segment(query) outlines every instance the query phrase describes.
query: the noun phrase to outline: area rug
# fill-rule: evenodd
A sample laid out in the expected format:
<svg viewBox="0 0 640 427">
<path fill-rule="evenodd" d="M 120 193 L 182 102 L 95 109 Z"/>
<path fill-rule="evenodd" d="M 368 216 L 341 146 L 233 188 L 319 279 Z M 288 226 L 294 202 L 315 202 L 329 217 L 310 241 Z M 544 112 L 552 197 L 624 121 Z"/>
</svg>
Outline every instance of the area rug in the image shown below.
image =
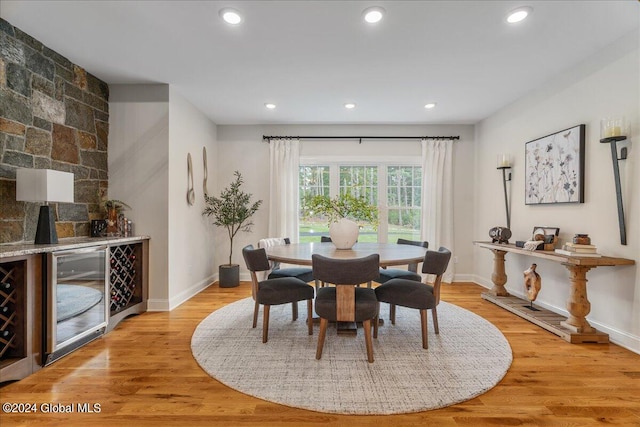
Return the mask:
<svg viewBox="0 0 640 427">
<path fill-rule="evenodd" d="M 357 337 L 340 335 L 330 326 L 327 332 L 322 358 L 316 361 L 315 356 L 319 328 L 315 326 L 313 336 L 308 335 L 306 325 L 306 311 L 301 303 L 299 320 L 291 321 L 291 305 L 271 306 L 269 341 L 263 345 L 261 338 L 262 315 L 256 329 L 251 328 L 254 302 L 250 297 L 216 310 L 200 323 L 193 334 L 191 345 L 194 358 L 209 375 L 233 389 L 258 398 L 288 406 L 321 412 L 343 414 L 392 414 L 416 412 L 444 407 L 471 399 L 491 389 L 503 378 L 512 362 L 511 348 L 502 333 L 488 321 L 462 308 L 442 301 L 438 307 L 440 334 L 435 335 L 429 313 L 429 350 L 422 349 L 419 311 L 398 307 L 395 326 L 387 320 L 379 329 L 378 340 L 374 339 L 374 364 L 367 363 L 364 338 L 360 327 Z M 388 320 L 388 304 L 381 304 L 381 317 Z"/>
<path fill-rule="evenodd" d="M 102 300 L 103 296 L 102 292 L 86 286 L 78 285 L 68 285 L 60 284 L 56 286 L 56 306 L 57 322 L 61 322 L 70 318 L 78 315 L 88 310 L 97 304 Z"/>
</svg>

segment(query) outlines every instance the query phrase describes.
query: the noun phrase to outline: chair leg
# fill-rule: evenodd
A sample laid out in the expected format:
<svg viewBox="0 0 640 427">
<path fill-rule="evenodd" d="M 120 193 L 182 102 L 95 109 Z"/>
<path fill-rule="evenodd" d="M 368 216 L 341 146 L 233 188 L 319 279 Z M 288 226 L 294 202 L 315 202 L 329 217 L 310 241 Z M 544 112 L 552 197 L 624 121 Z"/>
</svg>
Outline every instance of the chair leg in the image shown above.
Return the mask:
<svg viewBox="0 0 640 427">
<path fill-rule="evenodd" d="M 298 317 L 298 301 L 290 303 L 292 304 L 292 321 L 296 321 Z"/>
<path fill-rule="evenodd" d="M 322 353 L 328 322 L 328 320 L 324 318 L 320 318 L 320 328 L 318 340 L 318 344 L 316 354 L 316 359 L 320 359 L 322 355 Z"/>
<path fill-rule="evenodd" d="M 269 320 L 269 316 L 270 306 L 268 305 L 264 305 L 263 314 L 263 337 L 262 342 L 265 343 L 268 341 L 268 334 Z"/>
<path fill-rule="evenodd" d="M 422 341 L 422 345 L 424 349 L 428 349 L 428 344 L 427 323 L 427 310 L 420 310 L 421 323 Z"/>
<path fill-rule="evenodd" d="M 373 349 L 371 333 L 371 319 L 363 321 L 363 327 L 366 347 L 367 353 L 367 358 L 369 363 L 373 363 L 374 361 L 373 353 Z"/>
<path fill-rule="evenodd" d="M 313 325 L 312 310 L 313 312 L 312 303 L 312 299 L 308 299 L 310 300 L 307 300 L 307 309 L 308 313 L 307 317 L 308 331 L 309 335 L 313 335 Z"/>
<path fill-rule="evenodd" d="M 376 339 L 378 338 L 378 328 L 379 318 L 377 315 L 373 320 L 373 338 Z"/>
<path fill-rule="evenodd" d="M 255 328 L 256 328 L 259 309 L 259 304 L 256 300 L 254 308 L 253 323 L 252 327 Z"/>
<path fill-rule="evenodd" d="M 396 305 L 394 304 L 390 304 L 390 320 L 393 326 L 394 324 L 395 326 L 396 310 Z"/>
<path fill-rule="evenodd" d="M 437 311 L 435 306 L 431 309 L 432 311 L 432 313 L 434 325 L 434 329 L 436 334 L 439 334 L 439 329 L 437 315 Z"/>
</svg>

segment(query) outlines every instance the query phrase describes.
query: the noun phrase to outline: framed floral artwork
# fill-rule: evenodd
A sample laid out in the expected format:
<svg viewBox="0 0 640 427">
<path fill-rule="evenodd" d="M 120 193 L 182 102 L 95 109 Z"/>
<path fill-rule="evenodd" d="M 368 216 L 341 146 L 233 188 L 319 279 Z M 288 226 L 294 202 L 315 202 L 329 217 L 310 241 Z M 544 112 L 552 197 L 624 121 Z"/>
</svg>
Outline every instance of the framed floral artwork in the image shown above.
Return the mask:
<svg viewBox="0 0 640 427">
<path fill-rule="evenodd" d="M 581 124 L 529 142 L 525 143 L 525 204 L 530 205 L 541 204 L 584 203 L 585 125 Z"/>
</svg>

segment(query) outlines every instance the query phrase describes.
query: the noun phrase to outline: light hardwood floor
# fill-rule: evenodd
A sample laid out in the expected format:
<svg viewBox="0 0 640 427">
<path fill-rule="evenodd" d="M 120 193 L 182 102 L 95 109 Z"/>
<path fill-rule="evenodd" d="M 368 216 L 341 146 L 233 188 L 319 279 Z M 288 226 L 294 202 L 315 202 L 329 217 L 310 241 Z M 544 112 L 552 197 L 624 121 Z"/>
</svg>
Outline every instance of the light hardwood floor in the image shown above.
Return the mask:
<svg viewBox="0 0 640 427">
<path fill-rule="evenodd" d="M 484 289 L 474 284 L 460 283 L 443 286 L 443 299 L 479 314 L 500 328 L 509 341 L 514 353 L 513 365 L 501 383 L 481 396 L 458 405 L 427 412 L 390 416 L 342 416 L 312 412 L 269 403 L 237 392 L 217 382 L 202 371 L 191 355 L 190 340 L 195 327 L 213 310 L 250 295 L 250 283 L 243 283 L 236 289 L 221 289 L 215 284 L 171 312 L 148 313 L 127 319 L 107 335 L 24 380 L 0 387 L 0 401 L 21 403 L 100 404 L 100 413 L 75 413 L 67 414 L 43 413 L 11 415 L 0 412 L 0 425 L 103 426 L 175 426 L 219 425 L 296 426 L 319 425 L 350 426 L 382 425 L 479 426 L 573 426 L 611 425 L 640 426 L 640 356 L 613 344 L 570 344 L 530 323 L 482 299 L 479 294 Z"/>
</svg>

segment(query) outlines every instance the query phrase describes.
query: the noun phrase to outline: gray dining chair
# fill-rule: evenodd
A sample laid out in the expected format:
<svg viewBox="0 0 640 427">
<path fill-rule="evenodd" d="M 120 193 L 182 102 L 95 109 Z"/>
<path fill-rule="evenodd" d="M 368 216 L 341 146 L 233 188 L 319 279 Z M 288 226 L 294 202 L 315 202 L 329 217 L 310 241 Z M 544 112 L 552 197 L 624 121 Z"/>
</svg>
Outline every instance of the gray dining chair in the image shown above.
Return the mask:
<svg viewBox="0 0 640 427">
<path fill-rule="evenodd" d="M 307 300 L 307 319 L 309 336 L 313 334 L 312 303 L 314 296 L 314 287 L 295 277 L 286 277 L 269 279 L 258 281 L 257 272 L 267 271 L 271 268 L 264 248 L 256 249 L 251 245 L 247 245 L 242 250 L 246 265 L 250 272 L 252 281 L 252 295 L 255 302 L 253 320 L 253 328 L 257 327 L 257 319 L 260 305 L 263 305 L 263 330 L 262 343 L 268 342 L 269 314 L 271 305 L 292 304 L 292 317 L 293 321 L 297 320 L 298 314 L 298 301 Z"/>
<path fill-rule="evenodd" d="M 437 314 L 436 308 L 440 301 L 440 290 L 442 277 L 448 266 L 451 256 L 451 251 L 441 246 L 438 251 L 427 251 L 423 262 L 422 273 L 436 276 L 433 284 L 424 283 L 406 279 L 393 279 L 375 289 L 375 293 L 378 301 L 390 303 L 390 323 L 395 324 L 396 305 L 420 310 L 422 337 L 422 344 L 424 349 L 428 349 L 427 318 L 427 309 L 432 311 L 435 333 L 439 334 Z M 374 326 L 374 336 L 377 336 L 377 322 Z"/>
<path fill-rule="evenodd" d="M 374 362 L 371 329 L 372 319 L 375 325 L 378 320 L 378 311 L 379 305 L 374 290 L 369 288 L 360 288 L 355 286 L 377 279 L 379 274 L 379 254 L 373 254 L 363 258 L 345 259 L 333 259 L 317 254 L 312 254 L 312 266 L 315 279 L 327 283 L 334 284 L 336 287 L 325 287 L 318 289 L 315 302 L 315 310 L 320 319 L 320 329 L 316 354 L 316 359 L 321 359 L 328 323 L 329 321 L 340 322 L 362 322 L 367 353 L 367 359 L 370 364 Z"/>
<path fill-rule="evenodd" d="M 417 273 L 418 263 L 409 264 L 407 270 L 401 269 L 396 269 L 380 268 L 380 274 L 379 283 L 383 284 L 393 279 L 402 279 L 413 280 L 419 282 L 423 281 L 421 275 Z M 397 244 L 420 246 L 428 249 L 428 241 L 415 241 L 399 238 L 397 240 Z"/>
<path fill-rule="evenodd" d="M 267 277 L 269 279 L 289 277 L 295 277 L 307 283 L 313 281 L 313 276 L 312 269 L 307 267 L 293 267 L 281 268 L 280 263 L 278 262 L 271 262 L 272 267 Z M 258 248 L 265 248 L 280 245 L 290 245 L 290 239 L 286 237 L 284 238 L 268 238 L 259 240 L 258 244 Z"/>
</svg>

